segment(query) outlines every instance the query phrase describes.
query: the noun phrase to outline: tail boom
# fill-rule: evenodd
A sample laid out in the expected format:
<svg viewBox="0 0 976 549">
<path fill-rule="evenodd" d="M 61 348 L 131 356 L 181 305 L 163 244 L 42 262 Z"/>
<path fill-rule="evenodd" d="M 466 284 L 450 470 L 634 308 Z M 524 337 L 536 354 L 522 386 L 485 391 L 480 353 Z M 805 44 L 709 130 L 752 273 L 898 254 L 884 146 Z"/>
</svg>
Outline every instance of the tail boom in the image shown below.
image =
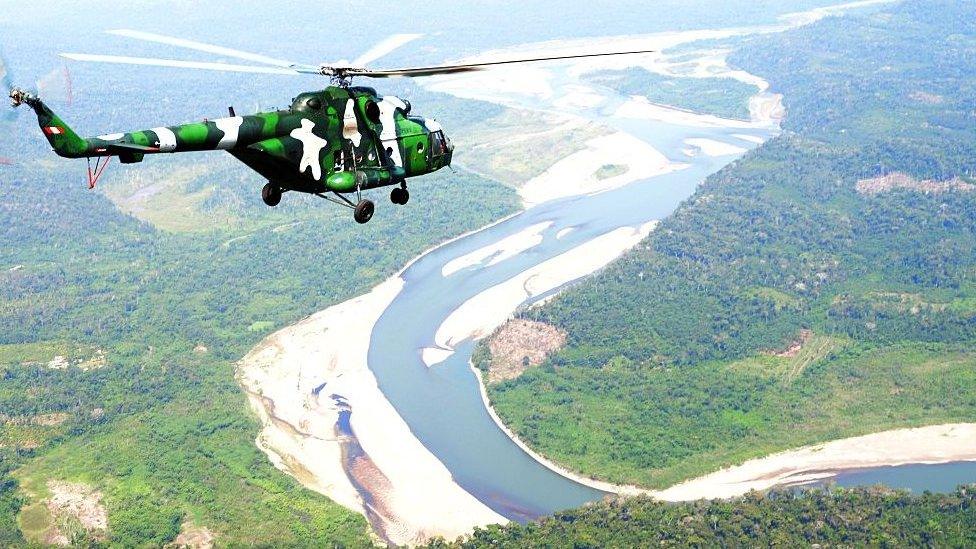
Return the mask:
<svg viewBox="0 0 976 549">
<path fill-rule="evenodd" d="M 81 138 L 37 97 L 16 88 L 9 93 L 13 107 L 25 104 L 31 107 L 37 115 L 39 125 L 55 152 L 60 156 L 68 158 L 89 158 L 111 156 L 118 156 L 123 163 L 141 161 L 144 154 L 218 150 L 228 150 L 247 147 L 253 144 L 293 130 L 296 125 L 290 117 L 283 117 L 277 112 L 262 113 L 246 116 L 236 116 L 194 123 L 86 138 Z"/>
</svg>

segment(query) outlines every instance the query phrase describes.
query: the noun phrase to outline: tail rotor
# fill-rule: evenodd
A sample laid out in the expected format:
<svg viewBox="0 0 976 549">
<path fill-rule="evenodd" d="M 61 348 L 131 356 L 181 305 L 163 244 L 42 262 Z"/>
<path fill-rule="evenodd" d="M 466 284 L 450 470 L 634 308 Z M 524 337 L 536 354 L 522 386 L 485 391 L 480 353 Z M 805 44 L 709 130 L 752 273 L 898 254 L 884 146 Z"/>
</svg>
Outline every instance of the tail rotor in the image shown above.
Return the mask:
<svg viewBox="0 0 976 549">
<path fill-rule="evenodd" d="M 46 99 L 72 105 L 73 97 L 71 76 L 66 65 L 62 68 L 53 70 L 37 81 L 33 87 L 26 89 L 14 86 L 10 66 L 5 56 L 0 51 L 0 86 L 7 91 L 11 103 L 11 107 L 16 108 L 23 104 L 31 106 L 33 102 L 37 100 L 42 93 Z M 9 121 L 15 118 L 17 114 L 15 111 L 6 111 L 0 115 L 0 120 Z"/>
</svg>

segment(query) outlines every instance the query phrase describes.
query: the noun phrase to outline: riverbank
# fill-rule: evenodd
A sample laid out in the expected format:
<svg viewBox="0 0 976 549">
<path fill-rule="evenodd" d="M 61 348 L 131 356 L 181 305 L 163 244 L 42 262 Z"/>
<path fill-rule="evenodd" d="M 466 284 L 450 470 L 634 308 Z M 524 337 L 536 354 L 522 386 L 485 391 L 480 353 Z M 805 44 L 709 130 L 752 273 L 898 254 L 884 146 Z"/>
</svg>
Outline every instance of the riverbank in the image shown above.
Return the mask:
<svg viewBox="0 0 976 549">
<path fill-rule="evenodd" d="M 572 471 L 533 450 L 506 425 L 491 404 L 482 373 L 471 364 L 470 368 L 480 381 L 481 398 L 493 421 L 516 445 L 538 462 L 554 472 L 581 484 L 609 493 L 627 496 L 644 495 L 671 502 L 694 501 L 702 499 L 728 499 L 754 491 L 763 491 L 778 487 L 800 486 L 826 480 L 847 472 L 876 468 L 917 464 L 941 464 L 976 460 L 976 423 L 959 423 L 890 430 L 857 437 L 851 437 L 785 451 L 758 458 L 680 483 L 664 490 L 653 490 L 632 485 L 620 485 L 597 479 Z"/>
<path fill-rule="evenodd" d="M 504 422 L 491 404 L 483 374 L 469 360 L 469 366 L 473 374 L 478 377 L 481 399 L 490 417 L 512 442 L 520 448 L 533 459 L 555 473 L 583 485 L 612 494 L 633 496 L 651 493 L 647 490 L 633 485 L 619 485 L 585 476 L 565 468 L 535 451 L 517 436 Z"/>
<path fill-rule="evenodd" d="M 303 485 L 369 517 L 381 536 L 398 545 L 418 544 L 439 535 L 451 540 L 469 532 L 473 527 L 505 522 L 504 518 L 488 508 L 455 483 L 449 471 L 417 440 L 378 387 L 366 360 L 372 326 L 403 286 L 398 274 L 364 295 L 329 308 L 268 337 L 239 362 L 237 377 L 262 425 L 256 442 L 276 467 L 299 480 Z M 349 426 L 363 452 L 357 459 L 361 473 L 347 470 L 339 421 L 341 411 L 349 412 Z"/>
</svg>

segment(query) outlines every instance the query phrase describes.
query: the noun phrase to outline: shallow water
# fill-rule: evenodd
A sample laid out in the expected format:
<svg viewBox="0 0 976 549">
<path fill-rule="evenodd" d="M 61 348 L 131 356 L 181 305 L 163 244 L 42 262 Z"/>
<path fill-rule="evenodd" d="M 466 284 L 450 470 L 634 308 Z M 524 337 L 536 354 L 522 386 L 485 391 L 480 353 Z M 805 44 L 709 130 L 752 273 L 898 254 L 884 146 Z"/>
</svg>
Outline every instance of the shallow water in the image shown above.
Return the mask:
<svg viewBox="0 0 976 549">
<path fill-rule="evenodd" d="M 943 464 L 916 464 L 859 470 L 842 473 L 830 481 L 836 485 L 848 487 L 855 486 L 884 485 L 891 488 L 906 489 L 916 493 L 927 491 L 944 493 L 954 491 L 959 485 L 976 483 L 976 462 L 955 462 Z"/>
</svg>

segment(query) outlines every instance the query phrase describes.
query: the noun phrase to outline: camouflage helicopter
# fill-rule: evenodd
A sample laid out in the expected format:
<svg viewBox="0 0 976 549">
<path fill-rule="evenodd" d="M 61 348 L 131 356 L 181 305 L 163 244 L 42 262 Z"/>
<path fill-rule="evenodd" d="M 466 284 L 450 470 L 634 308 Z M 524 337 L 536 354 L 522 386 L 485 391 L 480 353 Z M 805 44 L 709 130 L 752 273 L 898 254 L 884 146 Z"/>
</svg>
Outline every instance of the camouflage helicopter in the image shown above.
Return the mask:
<svg viewBox="0 0 976 549">
<path fill-rule="evenodd" d="M 112 156 L 125 164 L 141 162 L 147 154 L 225 150 L 266 179 L 261 195 L 267 206 L 278 206 L 284 192 L 294 191 L 312 194 L 352 209 L 357 223 L 367 223 L 374 213 L 374 203 L 361 195 L 364 190 L 393 185 L 390 201 L 401 206 L 409 201 L 406 179 L 434 172 L 451 164 L 454 146 L 435 119 L 412 115 L 410 102 L 393 96 L 380 96 L 373 88 L 350 85 L 353 78 L 421 77 L 481 70 L 493 66 L 539 61 L 646 53 L 651 51 L 612 52 L 516 59 L 492 62 L 378 70 L 370 70 L 364 66 L 420 36 L 415 34 L 399 34 L 387 38 L 353 61 L 318 65 L 300 64 L 237 50 L 174 37 L 131 30 L 115 30 L 111 34 L 255 62 L 249 65 L 138 57 L 66 53 L 60 55 L 71 60 L 252 73 L 290 75 L 308 74 L 329 77 L 332 84 L 323 90 L 300 93 L 287 109 L 238 117 L 231 106 L 228 117 L 138 131 L 81 138 L 35 94 L 13 87 L 9 93 L 13 108 L 25 104 L 34 110 L 43 133 L 56 153 L 64 158 L 87 158 L 89 188 L 93 188 Z M 355 194 L 355 202 L 346 196 Z"/>
</svg>

